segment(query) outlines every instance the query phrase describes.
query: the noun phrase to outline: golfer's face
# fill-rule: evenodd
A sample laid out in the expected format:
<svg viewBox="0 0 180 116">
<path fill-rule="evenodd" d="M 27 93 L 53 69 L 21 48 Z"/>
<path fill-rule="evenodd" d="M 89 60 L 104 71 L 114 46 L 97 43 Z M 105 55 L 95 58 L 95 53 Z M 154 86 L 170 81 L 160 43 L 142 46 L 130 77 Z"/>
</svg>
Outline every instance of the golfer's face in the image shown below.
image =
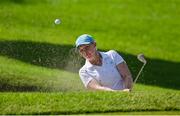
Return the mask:
<svg viewBox="0 0 180 116">
<path fill-rule="evenodd" d="M 85 45 L 81 45 L 79 48 L 79 52 L 84 58 L 89 60 L 92 59 L 95 53 L 96 48 L 95 50 L 95 44 L 93 43 L 91 44 Z"/>
</svg>

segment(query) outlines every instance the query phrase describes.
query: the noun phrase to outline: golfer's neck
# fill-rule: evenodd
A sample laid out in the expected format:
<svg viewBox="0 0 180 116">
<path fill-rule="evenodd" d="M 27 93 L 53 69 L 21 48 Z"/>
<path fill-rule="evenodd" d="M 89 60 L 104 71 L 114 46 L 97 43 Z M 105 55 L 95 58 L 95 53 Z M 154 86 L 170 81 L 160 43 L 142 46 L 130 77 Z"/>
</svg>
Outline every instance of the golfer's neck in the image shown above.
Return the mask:
<svg viewBox="0 0 180 116">
<path fill-rule="evenodd" d="M 102 64 L 102 58 L 99 52 L 97 51 L 94 57 L 91 61 L 89 61 L 91 64 L 101 66 Z"/>
</svg>

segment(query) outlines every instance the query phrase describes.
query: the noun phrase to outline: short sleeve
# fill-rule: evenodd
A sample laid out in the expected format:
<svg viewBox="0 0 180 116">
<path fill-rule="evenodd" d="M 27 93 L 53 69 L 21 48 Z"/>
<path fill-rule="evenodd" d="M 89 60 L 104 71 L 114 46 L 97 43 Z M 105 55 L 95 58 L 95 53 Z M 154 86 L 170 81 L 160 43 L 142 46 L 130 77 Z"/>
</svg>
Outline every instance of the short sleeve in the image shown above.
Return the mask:
<svg viewBox="0 0 180 116">
<path fill-rule="evenodd" d="M 87 86 L 89 83 L 93 78 L 89 75 L 88 74 L 86 70 L 84 69 L 80 69 L 79 71 L 79 75 L 85 87 L 87 87 Z"/>
<path fill-rule="evenodd" d="M 115 50 L 111 50 L 111 53 L 115 63 L 117 65 L 123 62 L 124 62 L 124 60 Z"/>
</svg>

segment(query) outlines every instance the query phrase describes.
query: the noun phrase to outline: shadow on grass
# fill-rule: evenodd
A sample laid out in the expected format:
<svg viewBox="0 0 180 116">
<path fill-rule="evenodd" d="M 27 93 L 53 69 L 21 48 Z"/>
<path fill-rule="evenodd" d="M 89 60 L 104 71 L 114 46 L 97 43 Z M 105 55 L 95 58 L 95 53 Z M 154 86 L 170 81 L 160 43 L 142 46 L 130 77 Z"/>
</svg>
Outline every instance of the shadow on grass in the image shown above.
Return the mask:
<svg viewBox="0 0 180 116">
<path fill-rule="evenodd" d="M 35 65 L 51 68 L 64 69 L 73 72 L 78 72 L 78 70 L 81 66 L 84 60 L 81 58 L 80 58 L 78 54 L 74 52 L 76 50 L 72 47 L 74 46 L 66 45 L 58 45 L 46 43 L 41 43 L 21 41 L 1 41 L 0 44 L 0 55 L 3 55 L 8 57 L 17 59 L 21 61 Z"/>
<path fill-rule="evenodd" d="M 25 0 L 0 0 L 0 3 L 14 3 L 21 4 L 25 2 Z"/>
<path fill-rule="evenodd" d="M 34 4 L 38 3 L 47 2 L 44 0 L 0 0 L 0 5 L 4 3 L 8 3 L 9 5 L 9 3 L 18 4 Z"/>
<path fill-rule="evenodd" d="M 73 47 L 74 46 L 68 45 L 61 45 L 46 43 L 42 43 L 26 41 L 0 41 L 0 55 L 5 56 L 19 60 L 30 64 L 51 68 L 61 69 L 77 73 L 79 68 L 83 65 L 84 60 L 83 59 L 79 57 L 79 55 L 74 52 Z M 155 59 L 151 59 L 147 58 L 148 63 L 147 64 L 142 74 L 137 82 L 142 84 L 159 86 L 161 87 L 175 89 L 180 89 L 180 79 L 179 77 L 180 73 L 179 71 L 180 67 L 180 63 L 170 62 L 171 61 L 166 61 Z M 119 52 L 127 62 L 130 69 L 135 78 L 139 70 L 142 65 L 137 59 L 136 56 Z"/>
<path fill-rule="evenodd" d="M 83 115 L 81 114 L 88 115 L 121 115 L 138 114 L 138 115 L 140 114 L 143 115 L 141 114 L 145 115 L 150 114 L 150 115 L 154 114 L 152 115 L 162 114 L 160 115 L 164 114 L 168 114 L 166 113 L 173 114 L 177 114 L 179 110 L 177 109 L 172 109 L 174 110 L 169 109 L 165 109 L 165 112 L 164 110 L 152 109 L 144 109 L 146 110 L 140 109 L 130 109 L 126 110 L 111 110 L 99 111 L 101 110 L 87 111 L 82 110 L 80 111 L 56 111 L 40 112 L 33 112 L 29 114 L 34 115 L 57 115 L 61 114 L 59 115 L 80 115 L 78 114 Z M 23 115 L 27 115 L 26 113 L 22 113 Z"/>
</svg>

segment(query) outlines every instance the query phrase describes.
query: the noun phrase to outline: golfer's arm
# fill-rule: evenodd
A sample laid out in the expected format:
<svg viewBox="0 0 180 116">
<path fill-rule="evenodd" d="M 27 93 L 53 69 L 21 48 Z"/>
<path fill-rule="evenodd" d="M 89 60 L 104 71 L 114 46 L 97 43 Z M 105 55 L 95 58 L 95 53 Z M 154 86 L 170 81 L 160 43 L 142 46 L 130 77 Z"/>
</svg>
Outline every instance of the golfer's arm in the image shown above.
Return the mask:
<svg viewBox="0 0 180 116">
<path fill-rule="evenodd" d="M 87 88 L 92 90 L 96 90 L 109 91 L 116 91 L 112 89 L 107 87 L 102 86 L 94 79 L 93 79 L 88 83 Z"/>
<path fill-rule="evenodd" d="M 130 89 L 132 89 L 133 83 L 133 81 L 131 73 L 126 63 L 124 62 L 121 63 L 117 65 L 118 71 L 119 71 L 121 76 L 122 76 L 123 80 L 124 80 L 125 88 Z"/>
</svg>

